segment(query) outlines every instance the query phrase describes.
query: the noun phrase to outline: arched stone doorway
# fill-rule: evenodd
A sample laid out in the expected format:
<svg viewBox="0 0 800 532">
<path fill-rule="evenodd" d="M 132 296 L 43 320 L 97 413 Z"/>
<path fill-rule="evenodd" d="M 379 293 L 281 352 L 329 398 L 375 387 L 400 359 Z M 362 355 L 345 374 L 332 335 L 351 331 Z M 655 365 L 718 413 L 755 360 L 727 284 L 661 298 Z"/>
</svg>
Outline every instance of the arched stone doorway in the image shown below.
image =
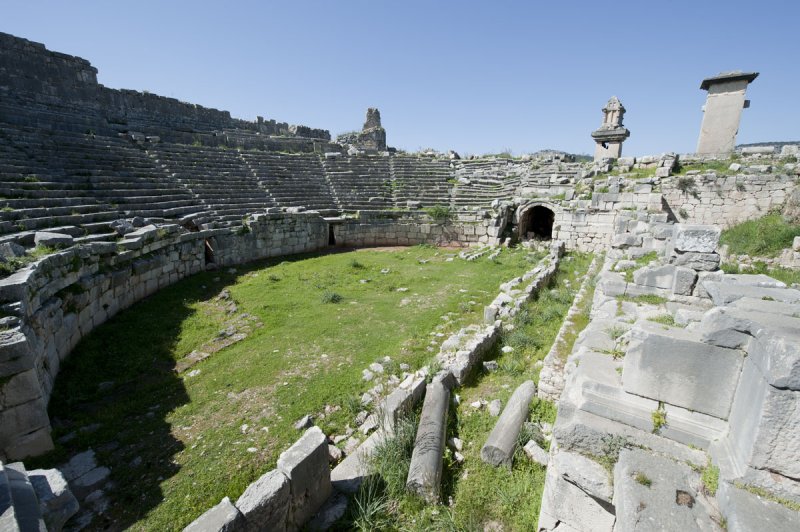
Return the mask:
<svg viewBox="0 0 800 532">
<path fill-rule="evenodd" d="M 543 205 L 534 205 L 525 209 L 521 214 L 519 220 L 519 235 L 521 241 L 534 239 L 539 240 L 551 240 L 553 236 L 553 227 L 555 219 L 555 214 L 553 210 Z"/>
</svg>

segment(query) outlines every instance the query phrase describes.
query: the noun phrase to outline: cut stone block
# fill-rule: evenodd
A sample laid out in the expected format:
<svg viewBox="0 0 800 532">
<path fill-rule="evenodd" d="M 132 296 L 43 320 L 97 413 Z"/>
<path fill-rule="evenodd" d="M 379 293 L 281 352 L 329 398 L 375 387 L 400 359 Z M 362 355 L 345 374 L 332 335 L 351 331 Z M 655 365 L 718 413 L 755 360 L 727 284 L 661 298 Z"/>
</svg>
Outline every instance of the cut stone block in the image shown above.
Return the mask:
<svg viewBox="0 0 800 532">
<path fill-rule="evenodd" d="M 536 392 L 536 387 L 533 381 L 526 381 L 515 390 L 481 450 L 481 459 L 485 462 L 495 466 L 503 465 L 511 467 L 518 436 L 523 424 L 528 417 L 530 403 Z"/>
<path fill-rule="evenodd" d="M 720 519 L 713 507 L 701 492 L 699 475 L 685 464 L 640 449 L 623 449 L 614 470 L 614 503 L 616 514 L 615 532 L 652 531 L 701 531 L 716 532 L 720 529 L 716 524 Z"/>
<path fill-rule="evenodd" d="M 667 330 L 657 324 L 641 322 L 632 330 L 630 343 L 625 357 L 623 373 L 623 387 L 626 392 L 635 394 L 727 420 L 742 364 L 743 354 L 739 351 L 701 343 L 698 336 L 688 331 L 671 328 Z"/>
<path fill-rule="evenodd" d="M 285 531 L 290 501 L 290 486 L 289 481 L 283 474 L 273 469 L 248 486 L 245 491 L 236 502 L 236 506 L 243 516 L 246 524 L 245 529 L 253 532 L 266 529 L 278 532 Z"/>
<path fill-rule="evenodd" d="M 409 490 L 418 494 L 430 503 L 438 503 L 443 464 L 443 454 L 446 441 L 446 432 L 447 414 L 450 396 L 449 390 L 440 382 L 433 381 L 427 388 L 411 459 L 406 485 Z"/>
<path fill-rule="evenodd" d="M 800 529 L 800 513 L 792 510 L 778 503 L 767 500 L 761 497 L 738 488 L 726 482 L 720 482 L 717 497 L 721 512 L 726 518 L 728 532 L 744 532 L 759 531 L 782 532 L 795 532 Z"/>
<path fill-rule="evenodd" d="M 61 530 L 66 522 L 79 511 L 79 503 L 68 488 L 68 484 L 61 472 L 56 469 L 38 469 L 28 472 L 29 478 L 39 501 L 40 511 L 48 530 Z"/>
<path fill-rule="evenodd" d="M 766 300 L 773 300 L 793 304 L 800 303 L 800 291 L 788 288 L 775 288 L 754 286 L 703 280 L 703 286 L 716 306 L 724 306 L 744 297 Z"/>
<path fill-rule="evenodd" d="M 677 267 L 675 271 L 674 282 L 671 288 L 674 294 L 690 296 L 692 294 L 697 277 L 696 273 L 693 269 L 684 267 Z"/>
<path fill-rule="evenodd" d="M 12 523 L 11 530 L 30 531 L 42 532 L 46 530 L 45 524 L 41 516 L 39 505 L 35 491 L 30 481 L 24 465 L 20 462 L 5 464 L 4 470 L 10 495 L 13 502 L 13 511 L 16 523 Z"/>
<path fill-rule="evenodd" d="M 575 531 L 612 532 L 615 520 L 614 510 L 610 503 L 597 499 L 591 496 L 578 486 L 562 477 L 559 470 L 551 463 L 547 470 L 544 490 L 538 524 L 538 531 L 562 531 L 571 532 Z"/>
<path fill-rule="evenodd" d="M 672 289 L 674 281 L 676 267 L 673 265 L 662 265 L 664 266 L 646 267 L 638 270 L 634 272 L 634 282 L 638 285 L 650 287 L 654 287 L 664 289 Z"/>
<path fill-rule="evenodd" d="M 205 512 L 201 516 L 184 528 L 184 532 L 236 532 L 242 529 L 243 525 L 243 519 L 241 514 L 228 497 L 224 497 L 221 502 Z"/>
<path fill-rule="evenodd" d="M 68 247 L 72 245 L 74 241 L 73 237 L 66 234 L 47 232 L 36 232 L 34 239 L 36 246 L 53 247 Z"/>
<path fill-rule="evenodd" d="M 678 266 L 684 266 L 692 269 L 696 271 L 716 271 L 719 267 L 721 259 L 719 254 L 715 253 L 681 252 L 677 252 L 671 259 L 672 263 Z"/>
<path fill-rule="evenodd" d="M 716 226 L 704 225 L 676 224 L 674 236 L 674 249 L 678 251 L 689 252 L 712 253 L 716 250 L 721 232 L 720 228 Z"/>
<path fill-rule="evenodd" d="M 291 501 L 287 518 L 287 528 L 293 529 L 302 527 L 318 510 L 328 498 L 331 492 L 331 483 L 327 444 L 327 439 L 319 427 L 311 427 L 288 449 L 279 455 L 276 468 L 287 477 L 290 483 Z"/>
</svg>

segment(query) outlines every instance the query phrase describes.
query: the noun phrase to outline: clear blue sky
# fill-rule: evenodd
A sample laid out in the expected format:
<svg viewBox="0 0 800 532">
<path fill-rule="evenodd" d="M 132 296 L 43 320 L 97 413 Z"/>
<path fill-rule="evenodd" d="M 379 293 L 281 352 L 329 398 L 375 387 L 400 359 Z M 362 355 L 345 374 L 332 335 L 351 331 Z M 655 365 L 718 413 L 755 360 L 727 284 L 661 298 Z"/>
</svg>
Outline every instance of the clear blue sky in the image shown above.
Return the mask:
<svg viewBox="0 0 800 532">
<path fill-rule="evenodd" d="M 233 116 L 254 120 L 257 115 L 331 130 L 333 134 L 361 128 L 367 106 L 379 107 L 390 145 L 412 150 L 425 147 L 479 154 L 509 149 L 518 154 L 548 147 L 589 154 L 594 146 L 589 133 L 601 124 L 601 108 L 610 96 L 617 95 L 628 110 L 624 124 L 632 131 L 623 153 L 639 155 L 668 151 L 691 152 L 695 147 L 706 93 L 699 89 L 700 80 L 724 70 L 753 70 L 762 73 L 747 91 L 753 107 L 744 111 L 738 142 L 800 140 L 800 68 L 800 1 L 634 1 L 462 2 L 302 1 L 259 2 L 191 1 L 4 1 L 0 4 L 0 30 L 46 44 L 49 49 L 84 57 L 99 69 L 99 81 L 109 87 L 144 90 L 230 111 Z"/>
</svg>

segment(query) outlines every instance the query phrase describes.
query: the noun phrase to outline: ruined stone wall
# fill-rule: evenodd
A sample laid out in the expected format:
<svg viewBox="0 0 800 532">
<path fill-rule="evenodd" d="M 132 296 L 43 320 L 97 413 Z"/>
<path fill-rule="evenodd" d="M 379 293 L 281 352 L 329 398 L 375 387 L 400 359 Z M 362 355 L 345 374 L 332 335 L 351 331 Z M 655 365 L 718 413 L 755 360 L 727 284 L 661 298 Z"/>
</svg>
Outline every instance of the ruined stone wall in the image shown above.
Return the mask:
<svg viewBox="0 0 800 532">
<path fill-rule="evenodd" d="M 714 173 L 683 177 L 691 181 L 683 181 L 682 191 L 679 187 L 681 178 L 675 177 L 662 181 L 661 190 L 667 208 L 673 213 L 676 219 L 689 223 L 710 224 L 728 227 L 747 220 L 758 218 L 783 205 L 797 184 L 796 178 L 786 175 L 777 175 L 764 172 L 759 174 L 743 174 L 731 176 L 718 176 Z"/>
<path fill-rule="evenodd" d="M 110 89 L 97 83 L 97 70 L 85 59 L 47 50 L 43 45 L 0 32 L 0 77 L 4 82 L 0 89 L 0 121 L 19 125 L 84 133 L 88 131 L 107 134 L 122 131 L 135 131 L 181 141 L 186 133 L 227 129 L 240 129 L 270 135 L 284 135 L 330 140 L 330 134 L 326 130 L 295 126 L 270 120 L 253 122 L 231 118 L 230 113 L 144 92 Z"/>
<path fill-rule="evenodd" d="M 119 311 L 177 281 L 207 268 L 210 259 L 220 267 L 275 256 L 314 251 L 327 245 L 327 223 L 314 212 L 290 215 L 259 215 L 250 220 L 246 230 L 217 229 L 190 233 L 182 232 L 178 226 L 146 226 L 118 243 L 97 242 L 79 246 L 48 256 L 36 264 L 0 281 L 0 305 L 9 316 L 4 319 L 5 330 L 0 331 L 0 460 L 13 459 L 39 454 L 52 447 L 47 405 L 61 363 L 82 338 Z"/>
</svg>

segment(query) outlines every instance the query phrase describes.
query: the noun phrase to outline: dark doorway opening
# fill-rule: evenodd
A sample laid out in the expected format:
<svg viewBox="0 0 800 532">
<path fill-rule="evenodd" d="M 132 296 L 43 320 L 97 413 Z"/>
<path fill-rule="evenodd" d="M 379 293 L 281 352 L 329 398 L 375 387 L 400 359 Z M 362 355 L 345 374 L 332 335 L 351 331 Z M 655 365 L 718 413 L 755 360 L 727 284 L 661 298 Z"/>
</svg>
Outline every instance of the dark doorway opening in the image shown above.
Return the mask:
<svg viewBox="0 0 800 532">
<path fill-rule="evenodd" d="M 555 216 L 554 212 L 548 208 L 543 206 L 533 206 L 526 214 L 523 227 L 524 233 L 524 238 L 529 239 L 549 240 L 552 239 L 552 233 Z"/>
<path fill-rule="evenodd" d="M 204 239 L 204 255 L 206 264 L 210 264 L 215 262 L 214 257 L 214 251 L 208 239 Z"/>
<path fill-rule="evenodd" d="M 328 238 L 328 245 L 333 246 L 337 245 L 336 244 L 335 234 L 334 229 L 334 225 L 329 225 Z"/>
</svg>

